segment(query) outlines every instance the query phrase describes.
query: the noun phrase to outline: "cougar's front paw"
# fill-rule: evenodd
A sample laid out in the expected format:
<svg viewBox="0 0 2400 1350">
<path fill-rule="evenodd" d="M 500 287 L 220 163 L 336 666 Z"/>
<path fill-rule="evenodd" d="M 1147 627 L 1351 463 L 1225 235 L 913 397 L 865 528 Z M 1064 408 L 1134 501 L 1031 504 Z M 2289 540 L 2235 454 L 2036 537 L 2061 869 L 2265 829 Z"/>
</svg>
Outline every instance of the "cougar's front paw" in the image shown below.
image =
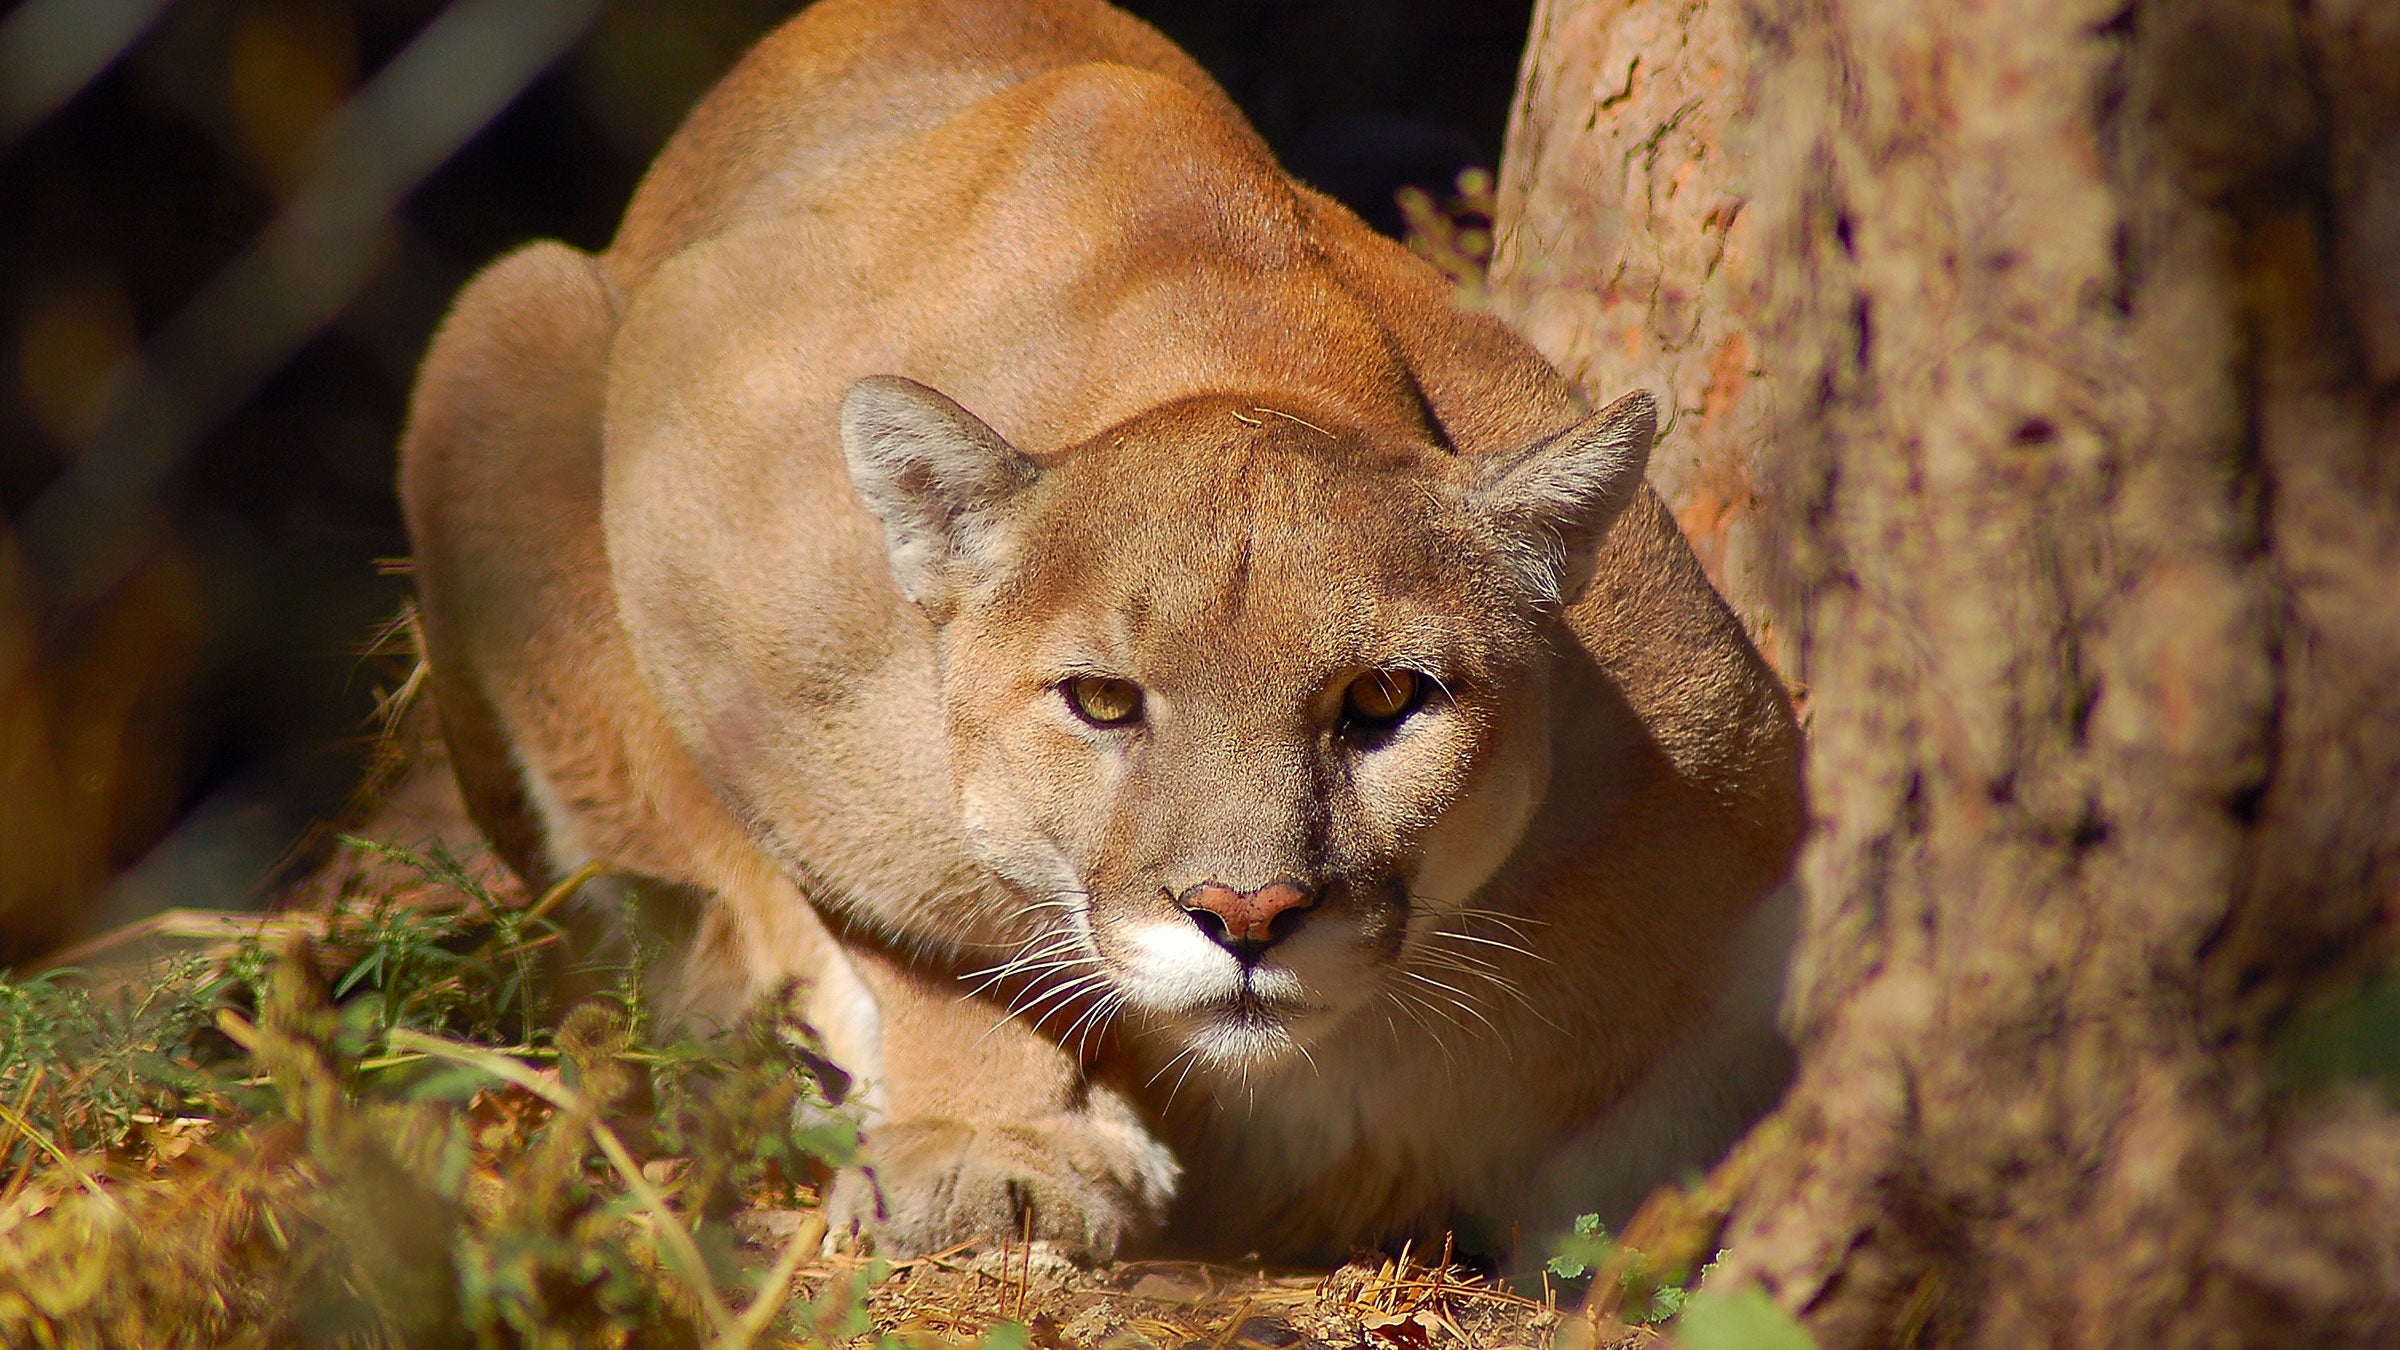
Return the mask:
<svg viewBox="0 0 2400 1350">
<path fill-rule="evenodd" d="M 1077 1258 L 1106 1261 L 1126 1240 L 1156 1227 L 1172 1194 L 1177 1167 L 1168 1151 L 1129 1117 L 1123 1121 L 1076 1116 L 1028 1122 L 969 1123 L 940 1118 L 894 1121 L 869 1132 L 864 1171 L 854 1167 L 838 1177 L 827 1205 L 831 1230 L 865 1236 L 880 1254 L 902 1258 L 945 1249 L 969 1240 L 1024 1236 L 1050 1241 Z"/>
</svg>

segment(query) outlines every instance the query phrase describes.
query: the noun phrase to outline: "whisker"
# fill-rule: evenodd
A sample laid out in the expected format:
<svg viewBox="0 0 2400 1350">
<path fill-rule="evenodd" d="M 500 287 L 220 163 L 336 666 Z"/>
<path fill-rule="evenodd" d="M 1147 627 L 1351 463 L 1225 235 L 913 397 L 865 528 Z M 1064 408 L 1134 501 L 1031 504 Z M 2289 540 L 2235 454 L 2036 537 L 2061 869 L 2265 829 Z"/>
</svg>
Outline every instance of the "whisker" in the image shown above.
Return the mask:
<svg viewBox="0 0 2400 1350">
<path fill-rule="evenodd" d="M 1077 1041 L 1076 1052 L 1079 1059 L 1087 1057 L 1090 1037 L 1103 1031 L 1110 1019 L 1124 1006 L 1125 998 L 1121 991 L 1111 989 L 1062 1033 L 1061 1043 L 1076 1036 L 1079 1028 L 1083 1036 Z"/>
<path fill-rule="evenodd" d="M 1095 971 L 1081 975 L 1049 988 L 1020 1007 L 1014 1008 L 1002 1022 L 1008 1021 L 1048 1004 L 1070 1000 L 1079 992 L 1106 981 L 1106 972 Z M 1047 1018 L 1058 1010 L 1054 1007 L 1032 1023 L 1038 1029 Z"/>
<path fill-rule="evenodd" d="M 1479 1008 L 1475 1007 L 1469 995 L 1462 990 L 1419 972 L 1402 968 L 1400 974 L 1444 991 L 1450 996 L 1449 1001 L 1462 1012 L 1474 1018 L 1505 1043 L 1506 1039 L 1498 1027 Z"/>
<path fill-rule="evenodd" d="M 1502 990 L 1522 990 L 1517 981 L 1502 974 L 1498 968 L 1468 961 L 1456 961 L 1445 951 L 1419 951 L 1405 963 L 1433 970 L 1440 970 L 1498 987 Z"/>
<path fill-rule="evenodd" d="M 1056 893 L 1031 899 L 1021 906 L 1017 912 L 1021 913 L 1044 908 L 1061 908 L 1077 903 L 1082 897 L 1081 893 Z"/>
<path fill-rule="evenodd" d="M 1430 922 L 1425 931 L 1508 947 L 1497 939 L 1467 932 L 1470 927 L 1488 925 L 1502 930 L 1520 943 L 1529 943 L 1534 940 L 1527 927 L 1550 927 L 1548 921 L 1508 912 L 1458 903 L 1422 892 L 1408 891 L 1407 898 Z M 1540 955 L 1529 947 L 1519 946 L 1517 950 L 1541 960 Z"/>
<path fill-rule="evenodd" d="M 1196 1052 L 1183 1069 L 1169 1093 L 1167 1105 L 1171 1108 L 1187 1078 L 1198 1063 Z M 1198 1047 L 1196 1043 L 1190 1050 L 1197 1052 Z"/>
<path fill-rule="evenodd" d="M 1529 926 L 1546 928 L 1552 926 L 1548 921 L 1529 916 L 1481 907 L 1461 906 L 1450 910 L 1453 917 L 1478 919 L 1497 924 L 1523 936 L 1522 927 Z"/>
<path fill-rule="evenodd" d="M 1179 1062 L 1190 1059 L 1172 1087 L 1162 1110 L 1171 1110 L 1192 1067 L 1197 1062 L 1198 1044 L 1194 1042 L 1164 1064 L 1146 1082 L 1145 1087 L 1152 1086 Z"/>
<path fill-rule="evenodd" d="M 1415 968 L 1437 972 L 1445 976 L 1456 978 L 1471 985 L 1488 984 L 1504 990 L 1515 987 L 1504 978 L 1487 971 L 1465 966 L 1431 961 L 1417 963 Z"/>
<path fill-rule="evenodd" d="M 964 973 L 961 978 L 969 978 L 996 970 L 1005 969 L 1018 962 L 1029 959 L 1028 952 L 1035 944 L 1048 940 L 1054 940 L 1068 935 L 1048 933 L 1040 933 L 1026 938 L 1015 945 L 1010 955 L 995 965 Z"/>
<path fill-rule="evenodd" d="M 1474 1034 L 1474 1028 L 1458 1017 L 1454 1011 L 1455 1005 L 1445 1001 L 1437 1001 L 1419 994 L 1414 1001 L 1429 1014 L 1437 1017 L 1466 1034 Z"/>
<path fill-rule="evenodd" d="M 1530 948 L 1488 937 L 1445 928 L 1436 928 L 1428 931 L 1427 936 L 1477 944 L 1495 948 L 1548 964 L 1551 958 Z"/>
<path fill-rule="evenodd" d="M 1023 959 L 1025 953 L 1041 945 L 1075 940 L 1079 936 L 1071 930 L 1058 930 L 1052 929 L 1031 934 L 1016 944 L 1011 959 Z"/>
<path fill-rule="evenodd" d="M 1099 981 L 1102 986 L 1100 992 L 1105 996 L 1107 977 L 1105 973 L 1081 977 L 1074 983 L 1062 986 L 1061 990 L 1029 1007 L 1036 1007 L 1061 993 L 1067 994 L 1057 1004 L 1034 1019 L 1033 1026 L 1038 1030 L 1046 1024 L 1049 1018 L 1065 1011 L 1071 1006 L 1076 998 L 1092 993 L 1092 982 Z"/>
<path fill-rule="evenodd" d="M 1100 964 L 1099 957 L 1088 955 L 1075 955 L 1071 954 L 1052 958 L 1025 966 L 1011 973 L 1033 978 L 1054 974 L 1082 967 Z"/>
<path fill-rule="evenodd" d="M 995 965 L 963 973 L 959 978 L 963 980 L 984 979 L 986 985 L 1064 952 L 1072 951 L 1081 945 L 1080 936 L 1071 933 L 1050 935 L 1052 941 L 1038 950 L 1020 952 Z M 980 993 L 982 985 L 975 991 Z"/>
<path fill-rule="evenodd" d="M 1408 959 L 1462 976 L 1470 975 L 1495 987 L 1546 1026 L 1563 1033 L 1564 1028 L 1525 993 L 1519 983 L 1503 974 L 1495 959 L 1444 944 L 1466 944 L 1523 957 L 1547 965 L 1554 964 L 1550 957 L 1523 945 L 1437 923 L 1423 934 L 1424 940 Z M 1451 917 L 1464 920 L 1481 920 L 1505 927 L 1512 935 L 1530 942 L 1522 925 L 1546 925 L 1546 921 L 1471 906 L 1459 909 Z"/>
<path fill-rule="evenodd" d="M 1305 1044 L 1293 1038 L 1292 1043 L 1293 1047 L 1309 1065 L 1315 1075 L 1321 1080 L 1324 1076 L 1321 1068 Z"/>
<path fill-rule="evenodd" d="M 1390 990 L 1396 1005 L 1410 1016 L 1442 1055 L 1446 1073 L 1455 1073 L 1455 1061 L 1450 1047 L 1439 1028 L 1429 1019 L 1429 1015 L 1441 1017 L 1443 1021 L 1464 1031 L 1469 1029 L 1444 1010 L 1399 987 L 1394 987 Z"/>
<path fill-rule="evenodd" d="M 1564 1032 L 1564 1027 L 1552 1018 L 1528 996 L 1516 981 L 1487 967 L 1478 968 L 1433 959 L 1436 954 L 1420 953 L 1417 958 L 1435 969 L 1478 980 L 1493 987 L 1516 1003 L 1544 1025 L 1556 1031 Z"/>
<path fill-rule="evenodd" d="M 1030 981 L 1038 981 L 1045 977 L 1063 973 L 1083 967 L 1101 964 L 1098 957 L 1085 955 L 1071 955 L 1029 965 L 1004 973 L 1010 975 L 1021 975 Z M 996 976 L 968 992 L 968 998 L 980 997 L 1003 977 Z M 1018 994 L 1019 999 L 1033 991 L 1029 989 Z"/>
<path fill-rule="evenodd" d="M 1020 992 L 1017 998 L 1010 1003 L 1012 1015 L 1048 1001 L 1060 988 L 1071 988 L 1101 977 L 1100 972 L 1087 971 L 1059 984 L 1036 981 Z M 1081 966 L 1097 963 L 1089 960 L 1072 959 L 1045 966 L 1038 973 L 1041 977 L 1062 974 Z"/>
<path fill-rule="evenodd" d="M 1405 961 L 1438 965 L 1443 968 L 1473 973 L 1496 978 L 1499 967 L 1493 962 L 1470 953 L 1455 952 L 1437 948 L 1422 947 L 1406 956 Z"/>
<path fill-rule="evenodd" d="M 968 990 L 967 996 L 971 998 L 983 996 L 1004 980 L 1017 975 L 1036 975 L 1052 973 L 1064 967 L 1050 962 L 1041 962 L 1021 965 L 1013 965 L 993 972 Z M 1076 957 L 1060 957 L 1057 961 L 1074 962 Z"/>
<path fill-rule="evenodd" d="M 1013 911 L 1007 918 L 1010 923 L 1044 911 L 1072 911 L 1080 907 L 1080 902 L 1071 897 L 1059 897 L 1030 902 Z"/>
<path fill-rule="evenodd" d="M 1005 1015 L 993 1023 L 978 1037 L 979 1041 L 1034 1009 L 1063 996 L 1071 999 L 1076 992 L 1106 980 L 1105 972 L 1092 972 L 1053 987 L 1021 1006 L 1011 1007 Z M 1054 1008 L 1032 1023 L 1037 1030 L 1048 1015 L 1053 1015 L 1058 1010 Z"/>
</svg>

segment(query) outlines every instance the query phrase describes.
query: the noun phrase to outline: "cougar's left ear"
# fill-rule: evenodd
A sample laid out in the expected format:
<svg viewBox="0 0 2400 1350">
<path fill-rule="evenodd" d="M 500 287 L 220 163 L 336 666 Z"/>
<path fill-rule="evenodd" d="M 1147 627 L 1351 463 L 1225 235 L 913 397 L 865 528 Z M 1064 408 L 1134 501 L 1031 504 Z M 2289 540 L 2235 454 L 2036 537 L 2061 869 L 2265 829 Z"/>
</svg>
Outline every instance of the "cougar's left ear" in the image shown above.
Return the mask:
<svg viewBox="0 0 2400 1350">
<path fill-rule="evenodd" d="M 1636 390 L 1560 433 L 1518 450 L 1488 457 L 1479 467 L 1468 501 L 1494 528 L 1540 601 L 1551 604 L 1572 603 L 1592 577 L 1599 545 L 1607 529 L 1638 491 L 1656 430 L 1655 402 L 1649 393 Z"/>
<path fill-rule="evenodd" d="M 1038 480 L 1039 467 L 961 405 L 928 386 L 897 376 L 872 376 L 851 385 L 840 407 L 840 435 L 850 475 L 863 502 L 883 523 L 891 568 L 903 594 L 941 621 L 979 569 L 997 560 L 1009 500 Z"/>
</svg>

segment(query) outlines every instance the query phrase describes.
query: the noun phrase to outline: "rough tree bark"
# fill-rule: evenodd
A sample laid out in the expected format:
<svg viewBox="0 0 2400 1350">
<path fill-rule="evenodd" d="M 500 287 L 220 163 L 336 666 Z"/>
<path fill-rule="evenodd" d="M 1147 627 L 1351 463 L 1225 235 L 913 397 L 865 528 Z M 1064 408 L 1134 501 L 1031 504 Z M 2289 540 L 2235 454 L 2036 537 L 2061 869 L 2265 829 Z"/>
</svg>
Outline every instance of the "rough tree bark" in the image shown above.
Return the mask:
<svg viewBox="0 0 2400 1350">
<path fill-rule="evenodd" d="M 1651 483 L 1666 499 L 1709 574 L 1780 668 L 1782 656 L 1773 619 L 1765 607 L 1756 512 L 1766 401 L 1741 290 L 1749 235 L 1728 149 L 1748 64 L 1739 0 L 1545 0 L 1536 8 L 1500 176 L 1489 292 L 1493 306 L 1596 400 L 1642 386 L 1661 399 L 1663 432 L 1651 460 Z"/>
<path fill-rule="evenodd" d="M 1756 484 L 1748 569 L 1727 576 L 1746 610 L 1779 624 L 1782 667 L 1810 689 L 1814 832 L 1801 865 L 1808 910 L 1788 1011 L 1804 1055 L 1769 1154 L 1729 1224 L 1722 1280 L 1763 1284 L 1827 1345 L 2400 1345 L 2400 1126 L 2362 1087 L 2294 1088 L 2274 1049 L 2326 991 L 2391 952 L 2400 887 L 2400 7 L 2385 0 L 2048 1 L 1550 2 L 1538 18 L 1501 198 L 1498 302 L 1557 358 L 1609 389 L 1645 377 L 1706 414 L 1709 356 L 1740 337 L 1759 372 L 1681 451 Z M 1666 195 L 1745 197 L 1726 262 L 1680 310 L 1691 206 L 1657 209 Z M 1707 513 L 1668 452 L 1663 483 L 1689 526 Z M 1659 85 L 1610 102 L 1634 56 Z"/>
</svg>

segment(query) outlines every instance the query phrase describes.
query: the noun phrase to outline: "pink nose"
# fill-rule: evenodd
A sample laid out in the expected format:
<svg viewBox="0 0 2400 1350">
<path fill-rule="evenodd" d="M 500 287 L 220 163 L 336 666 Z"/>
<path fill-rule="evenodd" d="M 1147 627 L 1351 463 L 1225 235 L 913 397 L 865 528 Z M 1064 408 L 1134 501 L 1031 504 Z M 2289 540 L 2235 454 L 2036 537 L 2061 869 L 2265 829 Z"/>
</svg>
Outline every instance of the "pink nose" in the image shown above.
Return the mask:
<svg viewBox="0 0 2400 1350">
<path fill-rule="evenodd" d="M 1316 899 L 1312 890 L 1292 881 L 1279 880 L 1249 892 L 1238 892 L 1219 882 L 1203 882 L 1186 889 L 1177 901 L 1217 942 L 1232 948 L 1262 949 L 1281 938 L 1276 921 L 1284 914 L 1305 909 Z"/>
</svg>

